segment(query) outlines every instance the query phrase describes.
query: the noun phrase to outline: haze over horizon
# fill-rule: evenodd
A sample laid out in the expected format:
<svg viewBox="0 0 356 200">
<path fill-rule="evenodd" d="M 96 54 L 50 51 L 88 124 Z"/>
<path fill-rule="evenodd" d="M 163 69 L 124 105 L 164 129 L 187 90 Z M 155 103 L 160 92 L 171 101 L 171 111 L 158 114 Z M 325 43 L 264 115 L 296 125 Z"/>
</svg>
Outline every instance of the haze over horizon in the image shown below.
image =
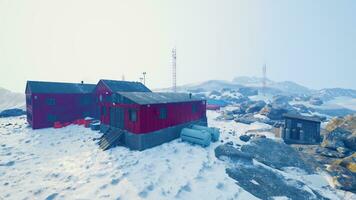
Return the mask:
<svg viewBox="0 0 356 200">
<path fill-rule="evenodd" d="M 262 64 L 267 64 L 267 77 L 275 81 L 292 81 L 312 89 L 338 87 L 356 89 L 356 60 L 354 55 L 356 51 L 356 1 L 343 0 L 339 1 L 323 0 L 310 1 L 304 0 L 299 1 L 293 0 L 288 1 L 278 0 L 261 1 L 229 0 L 166 1 L 162 0 L 142 1 L 136 0 L 124 1 L 107 0 L 103 1 L 83 0 L 74 1 L 66 0 L 61 1 L 47 0 L 19 1 L 0 0 L 0 87 L 19 92 L 24 92 L 26 80 L 36 80 L 78 82 L 82 81 L 95 83 L 100 79 L 121 79 L 124 74 L 126 80 L 138 81 L 143 71 L 147 71 L 147 85 L 151 88 L 166 88 L 171 86 L 171 76 L 170 55 L 172 46 L 177 46 L 177 79 L 178 85 L 201 82 L 214 79 L 231 81 L 236 76 L 262 76 Z"/>
</svg>

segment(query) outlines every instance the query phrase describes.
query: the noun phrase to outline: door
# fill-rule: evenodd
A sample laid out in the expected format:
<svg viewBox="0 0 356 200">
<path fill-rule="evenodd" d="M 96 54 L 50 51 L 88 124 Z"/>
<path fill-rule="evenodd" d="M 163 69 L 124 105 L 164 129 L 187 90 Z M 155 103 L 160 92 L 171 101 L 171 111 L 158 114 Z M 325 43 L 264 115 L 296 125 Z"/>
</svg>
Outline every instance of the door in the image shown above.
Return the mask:
<svg viewBox="0 0 356 200">
<path fill-rule="evenodd" d="M 122 108 L 115 107 L 111 107 L 110 110 L 110 125 L 117 128 L 124 129 L 124 112 Z"/>
</svg>

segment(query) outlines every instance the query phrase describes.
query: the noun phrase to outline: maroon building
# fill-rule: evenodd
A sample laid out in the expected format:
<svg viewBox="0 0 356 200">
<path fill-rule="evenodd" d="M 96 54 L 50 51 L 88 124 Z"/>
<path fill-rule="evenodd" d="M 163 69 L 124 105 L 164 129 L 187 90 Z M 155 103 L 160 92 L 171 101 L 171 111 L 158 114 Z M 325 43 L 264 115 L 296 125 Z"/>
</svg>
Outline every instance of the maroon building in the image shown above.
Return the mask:
<svg viewBox="0 0 356 200">
<path fill-rule="evenodd" d="M 202 99 L 196 98 L 190 94 L 178 93 L 157 93 L 153 92 L 140 82 L 117 81 L 111 80 L 100 80 L 96 85 L 79 83 L 63 83 L 32 81 L 27 81 L 26 90 L 27 120 L 33 129 L 52 127 L 55 122 L 72 122 L 77 119 L 88 117 L 99 118 L 101 123 L 100 129 L 104 134 L 99 143 L 102 149 L 107 149 L 116 145 L 123 145 L 136 150 L 143 150 L 172 140 L 179 137 L 181 130 L 194 124 L 207 125 L 206 110 L 206 101 Z"/>
<path fill-rule="evenodd" d="M 95 84 L 71 83 L 48 82 L 34 81 L 27 81 L 26 90 L 26 98 L 27 120 L 33 129 L 53 127 L 54 122 L 71 122 L 74 120 L 89 117 L 95 117 L 96 104 L 95 97 L 92 92 L 95 87 Z"/>
<path fill-rule="evenodd" d="M 143 150 L 172 140 L 180 136 L 181 129 L 190 126 L 194 124 L 207 125 L 206 112 L 206 101 L 198 98 L 194 98 L 191 94 L 177 93 L 134 92 L 117 92 L 112 94 L 109 98 L 102 99 L 101 104 L 102 111 L 100 116 L 101 120 L 101 124 L 103 132 L 109 132 L 104 140 L 111 142 L 105 142 L 104 149 L 112 145 L 120 144 L 135 150 Z M 110 130 L 113 132 L 110 135 Z"/>
</svg>

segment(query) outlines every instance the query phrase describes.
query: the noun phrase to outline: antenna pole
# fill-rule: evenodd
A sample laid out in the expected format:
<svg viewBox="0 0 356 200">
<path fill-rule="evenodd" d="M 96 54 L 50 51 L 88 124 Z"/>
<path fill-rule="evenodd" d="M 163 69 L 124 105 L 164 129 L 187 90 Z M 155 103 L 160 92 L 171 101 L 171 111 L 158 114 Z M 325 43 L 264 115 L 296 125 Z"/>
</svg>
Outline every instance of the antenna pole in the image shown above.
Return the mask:
<svg viewBox="0 0 356 200">
<path fill-rule="evenodd" d="M 143 84 L 146 85 L 145 83 L 146 77 L 146 72 L 143 72 Z"/>
<path fill-rule="evenodd" d="M 172 50 L 172 88 L 173 92 L 177 92 L 176 83 L 176 49 L 175 46 Z"/>
<path fill-rule="evenodd" d="M 264 64 L 262 69 L 263 77 L 262 83 L 263 87 L 263 89 L 262 89 L 264 96 L 266 92 L 266 84 L 267 80 L 266 69 L 266 64 Z"/>
</svg>

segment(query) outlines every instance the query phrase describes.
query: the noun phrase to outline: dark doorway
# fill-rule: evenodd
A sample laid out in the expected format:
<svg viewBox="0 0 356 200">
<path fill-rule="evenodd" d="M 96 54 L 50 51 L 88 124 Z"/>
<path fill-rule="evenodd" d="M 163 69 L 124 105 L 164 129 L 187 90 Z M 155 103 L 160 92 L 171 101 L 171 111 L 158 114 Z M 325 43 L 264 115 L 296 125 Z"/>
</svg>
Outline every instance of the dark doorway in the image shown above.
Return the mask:
<svg viewBox="0 0 356 200">
<path fill-rule="evenodd" d="M 300 140 L 300 133 L 301 129 L 298 127 L 292 132 L 292 136 L 291 139 L 296 140 Z"/>
<path fill-rule="evenodd" d="M 116 128 L 124 129 L 124 110 L 121 108 L 114 107 L 110 107 L 110 125 Z"/>
</svg>

